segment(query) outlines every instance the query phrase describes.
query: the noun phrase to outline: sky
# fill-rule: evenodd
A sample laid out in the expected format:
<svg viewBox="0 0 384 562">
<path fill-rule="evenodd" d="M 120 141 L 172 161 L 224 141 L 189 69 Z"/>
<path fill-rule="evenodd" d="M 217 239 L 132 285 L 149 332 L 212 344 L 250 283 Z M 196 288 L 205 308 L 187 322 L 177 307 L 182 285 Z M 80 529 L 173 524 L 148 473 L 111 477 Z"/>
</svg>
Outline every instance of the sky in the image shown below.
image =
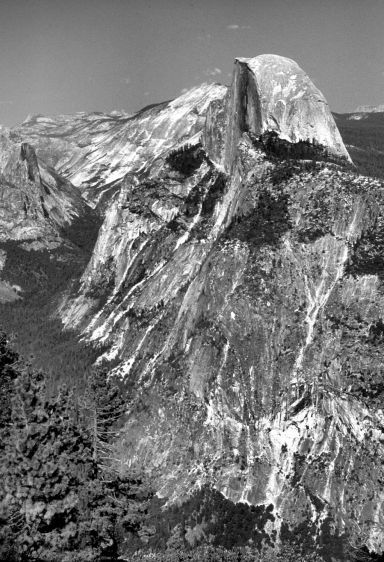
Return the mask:
<svg viewBox="0 0 384 562">
<path fill-rule="evenodd" d="M 307 73 L 324 94 L 334 112 L 352 112 L 360 104 L 384 104 L 384 0 L 59 0 L 0 0 L 0 124 L 12 126 L 21 122 L 30 114 L 42 113 L 47 115 L 80 111 L 101 111 L 124 110 L 130 113 L 150 104 L 175 98 L 185 90 L 205 82 L 230 84 L 234 58 L 273 53 L 294 59 Z"/>
</svg>

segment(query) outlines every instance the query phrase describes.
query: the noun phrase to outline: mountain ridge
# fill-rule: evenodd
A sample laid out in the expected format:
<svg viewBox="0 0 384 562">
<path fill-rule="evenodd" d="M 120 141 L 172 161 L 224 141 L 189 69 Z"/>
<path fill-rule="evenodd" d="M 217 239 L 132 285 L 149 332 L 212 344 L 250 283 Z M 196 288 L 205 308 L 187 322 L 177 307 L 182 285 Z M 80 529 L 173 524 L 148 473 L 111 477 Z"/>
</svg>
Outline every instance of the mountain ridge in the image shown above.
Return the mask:
<svg viewBox="0 0 384 562">
<path fill-rule="evenodd" d="M 360 105 L 351 113 L 373 113 L 384 112 L 384 104 L 381 104 L 377 105 Z"/>
<path fill-rule="evenodd" d="M 96 206 L 104 190 L 107 194 L 113 192 L 113 186 L 130 173 L 141 174 L 148 165 L 147 160 L 151 161 L 161 156 L 162 151 L 177 147 L 183 136 L 190 137 L 200 132 L 202 126 L 199 122 L 199 112 L 203 112 L 212 99 L 225 95 L 227 87 L 204 84 L 169 102 L 154 104 L 132 115 L 120 114 L 90 114 L 79 113 L 74 116 L 38 117 L 24 123 L 16 129 L 23 138 L 30 139 L 32 143 L 34 139 L 44 139 L 39 148 L 42 158 L 46 153 L 53 155 L 55 167 L 73 182 L 81 191 L 90 204 Z"/>
<path fill-rule="evenodd" d="M 110 361 L 110 376 L 118 379 L 126 400 L 126 418 L 117 443 L 122 464 L 150 471 L 160 495 L 171 505 L 209 484 L 232 501 L 261 507 L 264 531 L 277 546 L 284 533 L 307 532 L 314 549 L 332 535 L 336 543 L 358 536 L 355 520 L 363 531 L 362 544 L 376 552 L 384 551 L 382 470 L 384 424 L 380 405 L 384 390 L 380 376 L 383 298 L 381 261 L 384 222 L 383 181 L 358 175 L 351 168 L 351 161 L 323 95 L 294 61 L 271 54 L 249 59 L 236 59 L 232 86 L 201 86 L 170 102 L 145 108 L 134 116 L 100 114 L 30 118 L 15 131 L 25 143 L 35 144 L 37 156 L 62 173 L 104 217 L 93 252 L 80 280 L 61 294 L 60 317 L 67 328 L 76 328 L 86 340 L 103 346 L 98 361 Z M 35 157 L 29 159 L 32 175 Z"/>
</svg>

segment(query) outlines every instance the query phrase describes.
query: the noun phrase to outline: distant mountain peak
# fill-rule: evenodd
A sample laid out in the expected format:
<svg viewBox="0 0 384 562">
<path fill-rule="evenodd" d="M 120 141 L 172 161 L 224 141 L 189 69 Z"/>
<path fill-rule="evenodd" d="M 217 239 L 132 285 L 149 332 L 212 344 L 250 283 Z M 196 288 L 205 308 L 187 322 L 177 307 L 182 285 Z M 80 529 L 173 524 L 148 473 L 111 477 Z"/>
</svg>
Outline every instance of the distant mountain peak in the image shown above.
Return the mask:
<svg viewBox="0 0 384 562">
<path fill-rule="evenodd" d="M 1 190 L 0 235 L 0 241 L 9 240 L 31 240 L 40 239 L 47 243 L 48 238 L 54 240 L 57 246 L 62 242 L 60 235 L 62 228 L 69 225 L 77 218 L 84 214 L 86 204 L 77 189 L 68 181 L 37 157 L 34 146 L 26 142 L 21 142 L 17 134 L 2 127 L 0 135 L 0 186 Z"/>
<path fill-rule="evenodd" d="M 375 113 L 384 112 L 384 104 L 380 104 L 375 106 L 373 105 L 360 105 L 355 109 L 353 113 Z"/>
</svg>

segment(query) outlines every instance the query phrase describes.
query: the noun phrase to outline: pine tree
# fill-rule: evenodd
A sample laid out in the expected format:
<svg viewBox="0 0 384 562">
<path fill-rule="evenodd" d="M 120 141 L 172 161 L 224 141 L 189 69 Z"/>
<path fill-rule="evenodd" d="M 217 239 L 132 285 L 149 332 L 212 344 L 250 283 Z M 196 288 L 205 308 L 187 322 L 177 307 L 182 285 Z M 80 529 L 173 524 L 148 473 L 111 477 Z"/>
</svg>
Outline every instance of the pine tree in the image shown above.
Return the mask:
<svg viewBox="0 0 384 562">
<path fill-rule="evenodd" d="M 4 453 L 0 466 L 3 490 L 0 494 L 0 521 L 2 525 L 0 559 L 55 561 L 65 562 L 94 560 L 101 555 L 116 559 L 119 541 L 126 532 L 137 534 L 141 528 L 147 505 L 148 494 L 142 485 L 140 479 L 105 472 L 98 466 L 93 434 L 79 423 L 74 397 L 68 389 L 62 388 L 55 399 L 46 400 L 44 375 L 25 369 L 17 377 L 12 405 L 12 426 L 6 439 Z M 100 428 L 106 429 L 113 418 L 106 418 L 104 423 L 98 421 Z"/>
<path fill-rule="evenodd" d="M 88 376 L 86 382 L 86 388 L 84 394 L 79 402 L 81 411 L 82 422 L 89 431 L 92 441 L 92 450 L 93 460 L 106 470 L 110 470 L 111 466 L 110 462 L 112 449 L 111 442 L 118 433 L 117 426 L 125 411 L 125 404 L 120 391 L 116 385 L 108 378 L 108 371 L 103 368 L 95 368 Z"/>
<path fill-rule="evenodd" d="M 18 354 L 10 349 L 8 346 L 8 342 L 6 334 L 0 331 L 0 428 L 4 428 L 10 425 L 11 419 L 11 399 L 13 392 L 13 382 L 17 375 L 15 369 L 18 359 Z"/>
</svg>

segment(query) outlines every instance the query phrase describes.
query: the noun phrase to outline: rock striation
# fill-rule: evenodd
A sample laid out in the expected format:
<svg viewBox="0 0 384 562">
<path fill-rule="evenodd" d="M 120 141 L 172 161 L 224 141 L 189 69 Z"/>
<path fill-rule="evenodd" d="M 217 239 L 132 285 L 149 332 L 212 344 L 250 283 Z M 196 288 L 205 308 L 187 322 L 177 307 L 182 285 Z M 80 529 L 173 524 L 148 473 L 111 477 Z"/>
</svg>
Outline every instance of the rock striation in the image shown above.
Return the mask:
<svg viewBox="0 0 384 562">
<path fill-rule="evenodd" d="M 238 141 L 242 134 L 247 131 L 257 136 L 273 131 L 282 139 L 294 143 L 301 141 L 315 141 L 327 149 L 330 155 L 350 160 L 327 103 L 324 97 L 301 68 L 291 59 L 275 55 L 264 55 L 249 59 L 236 58 L 232 86 L 227 111 L 229 121 L 225 149 L 224 164 L 227 170 L 233 162 Z"/>
<path fill-rule="evenodd" d="M 59 312 L 67 327 L 77 327 L 86 339 L 109 346 L 102 358 L 113 361 L 110 375 L 119 378 L 127 396 L 127 419 L 117 447 L 122 463 L 146 467 L 157 484 L 158 494 L 172 504 L 208 483 L 233 501 L 265 507 L 269 514 L 264 531 L 276 545 L 282 537 L 303 532 L 312 545 L 337 547 L 355 539 L 377 553 L 384 550 L 383 465 L 384 448 L 383 320 L 384 183 L 353 173 L 346 165 L 351 162 L 324 97 L 294 61 L 275 55 L 265 55 L 251 59 L 236 59 L 232 87 L 213 85 L 194 89 L 174 101 L 147 108 L 135 115 L 84 115 L 29 119 L 17 131 L 36 146 L 36 152 L 81 189 L 88 201 L 105 208 L 105 216 L 93 254 L 75 294 L 66 293 Z M 25 147 L 24 173 L 38 177 L 34 157 Z"/>
</svg>

